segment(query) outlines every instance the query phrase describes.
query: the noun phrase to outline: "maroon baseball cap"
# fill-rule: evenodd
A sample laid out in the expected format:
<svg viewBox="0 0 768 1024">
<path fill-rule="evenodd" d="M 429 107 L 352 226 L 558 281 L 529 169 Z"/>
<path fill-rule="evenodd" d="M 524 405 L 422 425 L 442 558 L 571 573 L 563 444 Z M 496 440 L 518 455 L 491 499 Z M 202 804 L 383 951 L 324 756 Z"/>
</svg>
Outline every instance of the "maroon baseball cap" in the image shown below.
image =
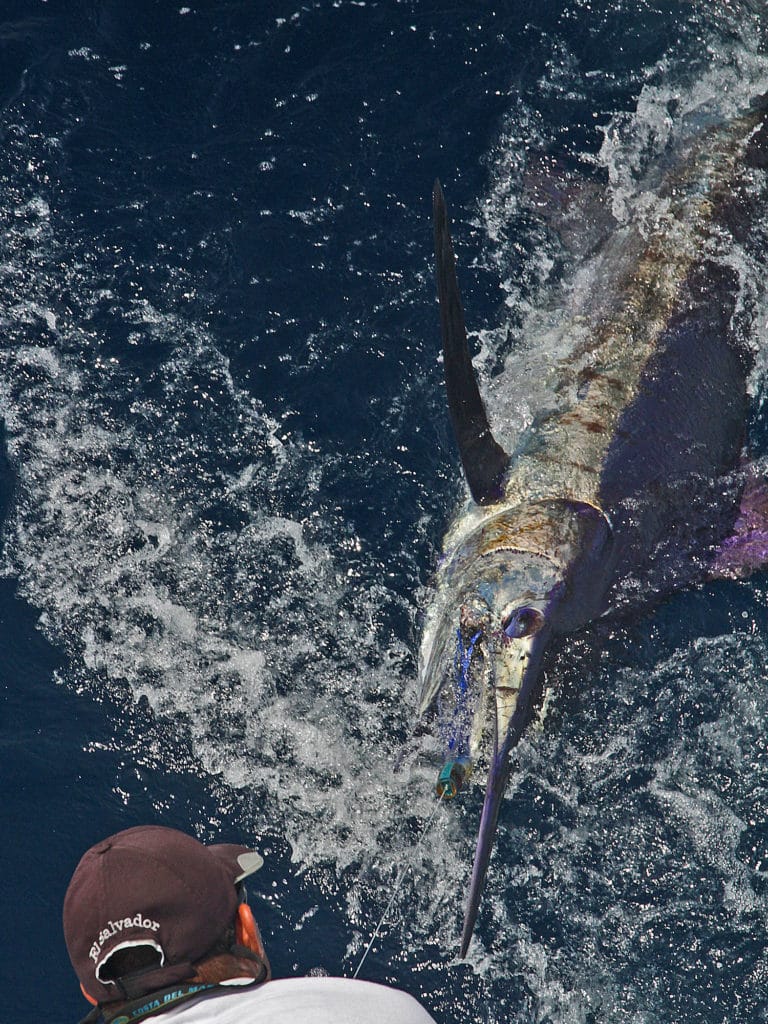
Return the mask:
<svg viewBox="0 0 768 1024">
<path fill-rule="evenodd" d="M 138 996 L 174 984 L 194 974 L 193 963 L 203 957 L 233 924 L 238 904 L 237 884 L 264 864 L 259 854 L 242 846 L 223 844 L 206 846 L 178 830 L 157 826 L 139 826 L 122 831 L 94 845 L 80 860 L 65 896 L 63 915 L 65 939 L 72 965 L 85 991 L 101 1003 L 122 998 L 126 993 L 104 974 L 109 958 L 119 949 L 145 945 L 156 949 L 160 966 L 132 979 L 130 994 Z"/>
</svg>

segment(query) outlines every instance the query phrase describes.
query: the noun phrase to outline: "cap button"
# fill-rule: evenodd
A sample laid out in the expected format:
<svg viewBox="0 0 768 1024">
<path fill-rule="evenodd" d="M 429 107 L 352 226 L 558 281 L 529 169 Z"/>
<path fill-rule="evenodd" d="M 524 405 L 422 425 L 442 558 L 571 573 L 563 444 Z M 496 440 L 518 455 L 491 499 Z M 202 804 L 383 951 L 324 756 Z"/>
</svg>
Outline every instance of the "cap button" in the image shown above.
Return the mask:
<svg viewBox="0 0 768 1024">
<path fill-rule="evenodd" d="M 112 843 L 108 841 L 104 841 L 96 846 L 94 849 L 94 853 L 99 854 L 103 854 L 112 848 Z"/>
</svg>

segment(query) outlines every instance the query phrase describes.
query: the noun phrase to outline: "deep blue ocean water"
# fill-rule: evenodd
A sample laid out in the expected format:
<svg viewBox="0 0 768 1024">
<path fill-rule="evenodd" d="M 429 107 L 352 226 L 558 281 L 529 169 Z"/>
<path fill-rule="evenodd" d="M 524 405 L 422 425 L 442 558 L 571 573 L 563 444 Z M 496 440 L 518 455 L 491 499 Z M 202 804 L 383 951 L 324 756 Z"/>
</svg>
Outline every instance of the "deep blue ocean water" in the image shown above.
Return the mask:
<svg viewBox="0 0 768 1024">
<path fill-rule="evenodd" d="M 0 599 L 0 775 L 2 786 L 3 1023 L 77 1019 L 86 1010 L 69 968 L 59 922 L 64 890 L 81 852 L 106 833 L 148 821 L 189 829 L 204 840 L 251 841 L 268 856 L 255 901 L 276 975 L 354 972 L 403 864 L 411 865 L 361 975 L 412 991 L 441 1022 L 576 1024 L 768 1021 L 768 640 L 768 589 L 764 575 L 675 595 L 647 614 L 591 630 L 557 654 L 555 700 L 544 728 L 521 745 L 470 960 L 455 960 L 482 788 L 440 811 L 423 842 L 436 769 L 413 742 L 419 628 L 442 535 L 464 492 L 444 408 L 431 255 L 430 191 L 441 177 L 453 212 L 467 312 L 496 415 L 519 430 L 536 404 L 536 376 L 514 376 L 515 352 L 569 259 L 520 200 L 528 155 L 546 152 L 621 203 L 632 203 L 633 185 L 697 121 L 730 116 L 768 88 L 764 3 L 547 0 L 506 4 L 328 0 L 302 3 L 4 2 L 0 7 L 0 409 L 8 428 L 0 494 L 5 521 Z M 763 342 L 768 309 L 760 294 L 760 266 L 731 257 L 740 272 L 757 364 L 749 446 L 754 458 L 766 456 Z"/>
</svg>

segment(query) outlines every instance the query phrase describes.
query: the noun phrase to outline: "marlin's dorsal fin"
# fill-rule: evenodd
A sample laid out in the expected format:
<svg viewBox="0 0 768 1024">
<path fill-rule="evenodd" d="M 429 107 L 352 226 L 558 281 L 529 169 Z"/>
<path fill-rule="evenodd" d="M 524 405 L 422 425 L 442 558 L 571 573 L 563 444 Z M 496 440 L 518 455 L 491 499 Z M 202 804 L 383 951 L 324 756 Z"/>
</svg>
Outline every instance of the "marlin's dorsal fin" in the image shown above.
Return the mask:
<svg viewBox="0 0 768 1024">
<path fill-rule="evenodd" d="M 471 361 L 444 196 L 440 183 L 436 180 L 433 195 L 433 206 L 437 281 L 444 355 L 444 367 L 450 416 L 464 472 L 474 501 L 481 505 L 495 504 L 503 497 L 503 481 L 509 462 L 509 456 L 493 438 Z"/>
</svg>

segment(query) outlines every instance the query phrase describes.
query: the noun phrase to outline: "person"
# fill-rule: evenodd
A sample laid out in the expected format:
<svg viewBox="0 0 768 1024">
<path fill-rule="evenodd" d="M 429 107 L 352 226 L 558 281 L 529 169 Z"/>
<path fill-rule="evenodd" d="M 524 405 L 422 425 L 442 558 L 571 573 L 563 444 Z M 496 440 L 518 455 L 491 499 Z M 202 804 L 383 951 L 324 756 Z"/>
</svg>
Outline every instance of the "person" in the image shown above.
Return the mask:
<svg viewBox="0 0 768 1024">
<path fill-rule="evenodd" d="M 231 844 L 204 845 L 183 832 L 160 826 L 138 826 L 118 833 L 96 844 L 83 855 L 69 884 L 64 900 L 63 921 L 66 947 L 84 996 L 94 1006 L 81 1024 L 134 1024 L 156 1016 L 161 1024 L 329 1024 L 435 1024 L 434 1020 L 410 994 L 381 985 L 347 978 L 312 977 L 272 980 L 269 960 L 244 888 L 244 881 L 264 864 L 258 852 Z"/>
</svg>

